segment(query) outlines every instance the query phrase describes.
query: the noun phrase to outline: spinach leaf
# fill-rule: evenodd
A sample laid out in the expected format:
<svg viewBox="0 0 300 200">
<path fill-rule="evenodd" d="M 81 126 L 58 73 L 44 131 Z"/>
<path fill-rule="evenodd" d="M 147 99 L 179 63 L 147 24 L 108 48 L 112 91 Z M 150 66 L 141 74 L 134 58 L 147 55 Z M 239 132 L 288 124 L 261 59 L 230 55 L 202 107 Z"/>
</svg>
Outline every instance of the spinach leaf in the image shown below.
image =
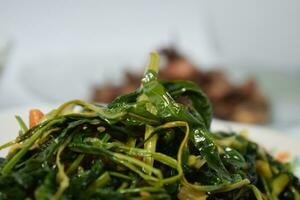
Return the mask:
<svg viewBox="0 0 300 200">
<path fill-rule="evenodd" d="M 196 111 L 194 114 L 196 117 L 201 118 L 204 120 L 207 129 L 211 128 L 210 127 L 211 122 L 212 118 L 212 106 L 208 98 L 199 87 L 195 84 L 191 82 L 187 81 L 161 81 L 161 83 L 175 100 L 181 97 L 185 96 L 191 101 L 191 105 L 189 106 L 192 108 Z"/>
<path fill-rule="evenodd" d="M 291 165 L 282 163 L 276 160 L 260 146 L 247 138 L 232 132 L 210 132 L 210 126 L 212 118 L 212 109 L 208 97 L 194 84 L 187 81 L 159 81 L 158 76 L 159 57 L 156 53 L 152 53 L 150 63 L 141 82 L 141 87 L 134 92 L 118 97 L 108 105 L 94 104 L 79 100 L 73 100 L 65 103 L 46 115 L 37 126 L 28 129 L 21 117 L 17 118 L 21 126 L 21 134 L 14 140 L 0 146 L 0 150 L 8 146 L 15 145 L 10 154 L 4 159 L 0 159 L 0 200 L 22 199 L 55 200 L 68 200 L 72 199 L 85 200 L 111 200 L 124 199 L 139 200 L 196 199 L 219 200 L 261 200 L 265 199 L 276 200 L 300 199 L 300 180 L 296 178 L 291 169 Z"/>
</svg>

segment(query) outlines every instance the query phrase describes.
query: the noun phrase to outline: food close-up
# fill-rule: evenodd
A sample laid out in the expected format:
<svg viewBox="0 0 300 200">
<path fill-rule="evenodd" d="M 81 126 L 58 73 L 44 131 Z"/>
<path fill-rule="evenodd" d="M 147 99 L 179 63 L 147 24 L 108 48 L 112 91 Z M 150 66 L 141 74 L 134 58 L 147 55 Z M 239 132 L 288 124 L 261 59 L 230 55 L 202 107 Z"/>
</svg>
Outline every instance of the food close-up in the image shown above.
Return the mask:
<svg viewBox="0 0 300 200">
<path fill-rule="evenodd" d="M 0 200 L 300 200 L 300 23 L 300 2 L 275 0 L 269 1 L 216 1 L 178 0 L 86 1 L 32 0 L 22 1 L 0 0 Z"/>
<path fill-rule="evenodd" d="M 205 71 L 200 69 L 173 48 L 167 48 L 160 50 L 160 53 L 165 62 L 165 63 L 160 72 L 159 78 L 163 80 L 189 80 L 194 82 L 201 88 L 211 101 L 214 109 L 214 116 L 221 119 L 247 123 L 262 124 L 267 123 L 270 119 L 270 104 L 258 87 L 254 79 L 249 79 L 239 85 L 230 82 L 230 80 L 226 77 L 225 73 L 220 70 Z M 139 87 L 141 75 L 131 72 L 127 72 L 125 75 L 125 82 L 120 86 L 107 83 L 99 87 L 95 87 L 93 96 L 93 100 L 97 102 L 103 102 L 108 103 L 120 95 L 133 91 Z"/>
<path fill-rule="evenodd" d="M 1 199 L 108 199 L 221 199 L 296 199 L 300 199 L 300 181 L 293 173 L 290 163 L 282 163 L 274 158 L 262 147 L 250 140 L 245 136 L 232 132 L 211 132 L 210 127 L 212 116 L 212 107 L 208 98 L 195 83 L 188 81 L 158 81 L 159 57 L 157 53 L 152 53 L 150 62 L 140 83 L 140 87 L 136 91 L 118 97 L 106 105 L 91 104 L 80 100 L 74 100 L 65 103 L 45 115 L 40 110 L 30 110 L 30 129 L 21 118 L 17 118 L 20 125 L 19 136 L 13 141 L 3 144 L 0 148 L 10 147 L 8 155 L 1 160 L 0 191 Z M 82 107 L 76 112 L 72 110 L 76 106 Z M 180 100 L 184 96 L 187 100 L 181 104 Z"/>
</svg>

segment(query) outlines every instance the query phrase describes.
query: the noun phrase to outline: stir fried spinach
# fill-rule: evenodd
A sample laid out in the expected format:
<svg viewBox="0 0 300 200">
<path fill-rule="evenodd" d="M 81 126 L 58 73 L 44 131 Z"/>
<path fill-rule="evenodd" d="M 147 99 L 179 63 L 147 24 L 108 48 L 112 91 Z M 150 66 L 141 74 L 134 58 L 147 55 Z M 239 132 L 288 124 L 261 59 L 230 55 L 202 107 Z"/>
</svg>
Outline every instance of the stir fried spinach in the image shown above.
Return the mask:
<svg viewBox="0 0 300 200">
<path fill-rule="evenodd" d="M 0 159 L 0 199 L 36 199 L 40 200 L 97 199 L 181 199 L 232 200 L 236 199 L 249 200 L 254 199 L 261 200 L 265 199 L 276 200 L 300 199 L 300 182 L 292 173 L 289 166 L 275 160 L 259 146 L 242 136 L 232 133 L 211 133 L 210 126 L 212 115 L 212 107 L 206 95 L 193 82 L 183 81 L 159 81 L 157 76 L 159 63 L 159 58 L 156 53 L 152 53 L 150 63 L 141 82 L 141 86 L 137 91 L 117 98 L 111 103 L 105 106 L 93 104 L 78 100 L 67 102 L 43 117 L 42 121 L 33 127 L 28 129 L 21 118 L 17 118 L 21 128 L 20 134 L 15 140 L 0 146 L 0 149 L 11 146 L 10 152 L 5 159 Z M 81 107 L 80 111 L 74 112 L 75 105 Z"/>
</svg>

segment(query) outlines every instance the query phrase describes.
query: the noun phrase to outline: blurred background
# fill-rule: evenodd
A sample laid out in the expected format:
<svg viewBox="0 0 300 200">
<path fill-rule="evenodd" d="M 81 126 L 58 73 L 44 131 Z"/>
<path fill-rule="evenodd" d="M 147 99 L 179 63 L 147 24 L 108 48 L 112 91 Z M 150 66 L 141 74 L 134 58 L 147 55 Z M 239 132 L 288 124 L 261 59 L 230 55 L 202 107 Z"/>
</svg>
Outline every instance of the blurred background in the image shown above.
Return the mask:
<svg viewBox="0 0 300 200">
<path fill-rule="evenodd" d="M 162 78 L 194 80 L 203 89 L 212 100 L 216 118 L 247 123 L 261 124 L 275 128 L 283 132 L 300 136 L 300 23 L 300 1 L 263 0 L 240 0 L 215 1 L 187 0 L 183 1 L 169 0 L 162 1 L 156 0 L 149 1 L 143 0 L 119 1 L 115 0 L 105 1 L 101 0 L 79 1 L 66 0 L 62 1 L 50 0 L 43 1 L 33 0 L 22 1 L 0 0 L 0 112 L 15 107 L 58 104 L 71 99 L 78 98 L 91 101 L 108 102 L 116 96 L 135 89 L 148 59 L 149 52 L 156 50 L 162 54 Z"/>
</svg>

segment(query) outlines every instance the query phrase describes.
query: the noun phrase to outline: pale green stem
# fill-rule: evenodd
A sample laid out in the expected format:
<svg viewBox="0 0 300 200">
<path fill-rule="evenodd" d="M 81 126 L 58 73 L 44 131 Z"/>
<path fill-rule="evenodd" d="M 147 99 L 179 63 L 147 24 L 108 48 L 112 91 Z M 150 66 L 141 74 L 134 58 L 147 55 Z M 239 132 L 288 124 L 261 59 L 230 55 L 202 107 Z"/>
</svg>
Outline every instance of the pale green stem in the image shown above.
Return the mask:
<svg viewBox="0 0 300 200">
<path fill-rule="evenodd" d="M 15 116 L 16 119 L 21 129 L 22 134 L 23 134 L 28 131 L 28 128 L 25 123 L 20 116 Z"/>
<path fill-rule="evenodd" d="M 84 158 L 85 156 L 84 154 L 80 154 L 75 160 L 69 167 L 66 172 L 68 174 L 70 174 L 74 172 L 80 164 Z"/>
<path fill-rule="evenodd" d="M 263 199 L 262 195 L 260 191 L 256 186 L 251 184 L 249 187 L 250 187 L 253 192 L 253 193 L 255 196 L 257 200 L 263 200 Z"/>
<path fill-rule="evenodd" d="M 107 172 L 105 172 L 100 176 L 89 186 L 87 190 L 93 191 L 94 190 L 97 188 L 99 188 L 103 187 L 108 184 L 111 180 L 110 174 Z"/>
<path fill-rule="evenodd" d="M 57 183 L 59 183 L 59 185 L 58 189 L 54 195 L 49 199 L 51 200 L 59 200 L 65 190 L 68 188 L 69 184 L 69 179 L 64 169 L 64 165 L 61 163 L 60 158 L 61 154 L 71 140 L 72 138 L 70 135 L 65 142 L 59 147 L 56 157 L 56 163 L 58 170 L 58 172 L 56 176 Z"/>
<path fill-rule="evenodd" d="M 30 148 L 35 142 L 39 137 L 41 137 L 44 132 L 50 127 L 58 122 L 59 121 L 52 121 L 47 125 L 36 131 L 38 132 L 35 133 L 27 140 L 25 142 L 22 146 L 22 148 L 17 152 L 15 156 L 10 159 L 5 165 L 2 170 L 2 174 L 6 174 L 10 173 L 12 169 L 15 165 L 27 152 Z"/>
<path fill-rule="evenodd" d="M 149 151 L 151 152 L 155 152 L 156 150 L 156 146 L 158 138 L 158 135 L 156 134 L 154 135 L 148 140 L 148 137 L 150 137 L 154 130 L 154 128 L 152 126 L 148 125 L 146 125 L 146 127 L 144 139 L 148 141 L 146 142 L 144 145 L 144 149 Z M 153 166 L 154 162 L 154 158 L 150 157 L 144 157 L 144 162 L 148 165 Z M 151 175 L 151 172 L 150 172 L 145 169 L 143 169 L 144 171 L 150 175 Z"/>
</svg>

